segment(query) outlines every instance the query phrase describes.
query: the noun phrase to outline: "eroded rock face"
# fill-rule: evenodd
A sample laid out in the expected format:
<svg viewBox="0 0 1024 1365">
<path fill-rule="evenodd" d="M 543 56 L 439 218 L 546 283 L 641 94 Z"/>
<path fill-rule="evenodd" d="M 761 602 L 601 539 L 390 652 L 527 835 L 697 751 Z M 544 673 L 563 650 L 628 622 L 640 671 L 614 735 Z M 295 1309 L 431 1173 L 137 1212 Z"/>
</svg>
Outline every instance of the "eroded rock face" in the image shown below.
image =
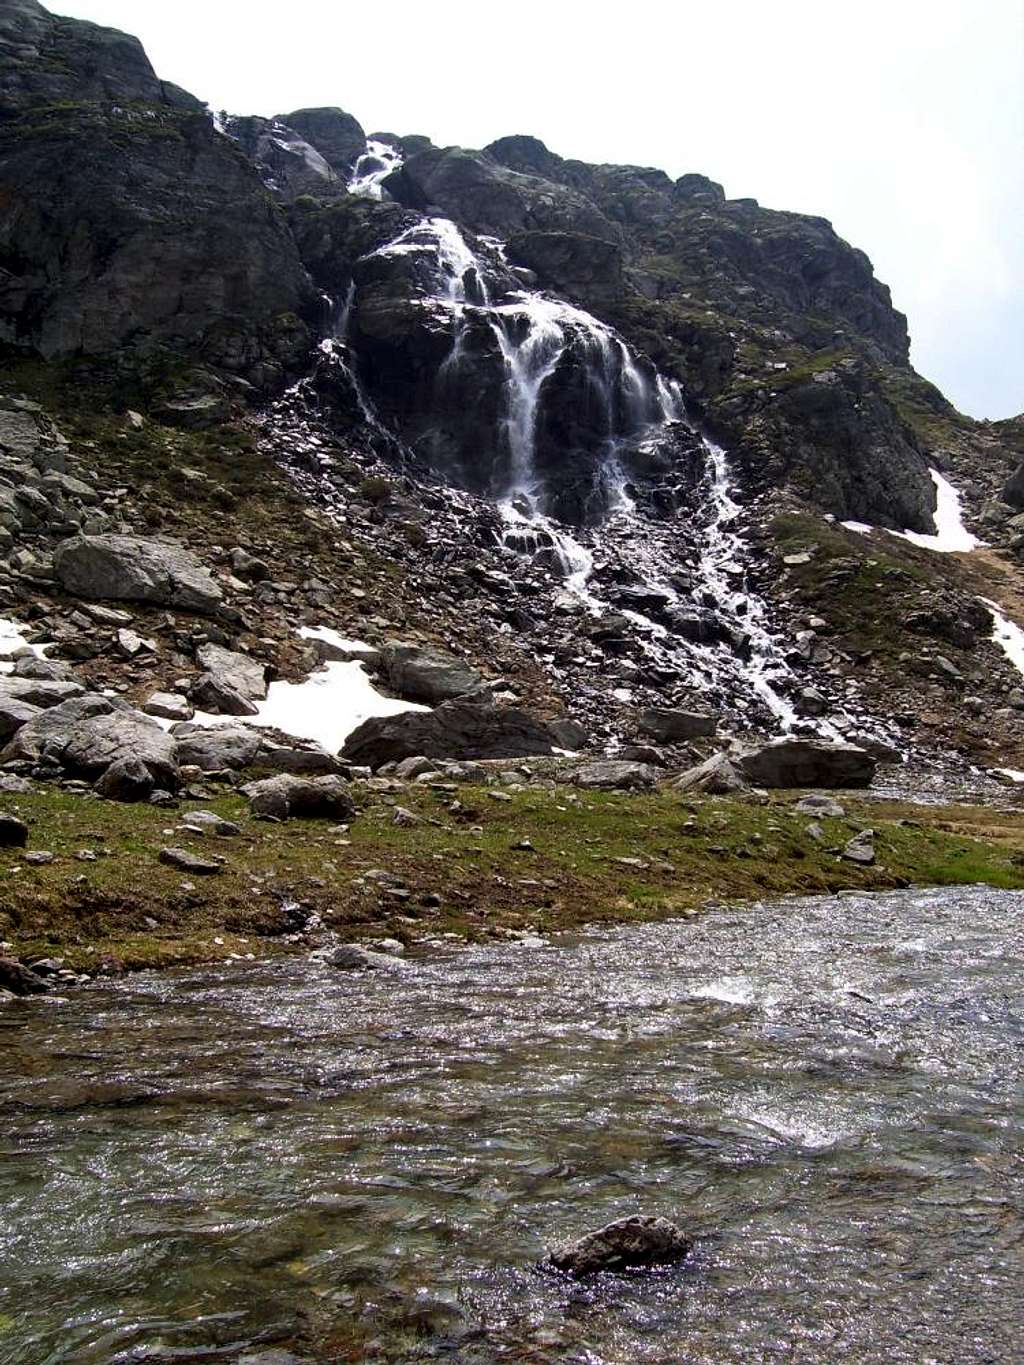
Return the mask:
<svg viewBox="0 0 1024 1365">
<path fill-rule="evenodd" d="M 452 700 L 442 704 L 432 711 L 403 713 L 396 716 L 368 719 L 351 733 L 342 750 L 342 756 L 355 764 L 377 768 L 387 763 L 418 755 L 432 758 L 473 759 L 513 758 L 549 754 L 561 744 L 548 723 L 529 711 L 511 706 L 501 706 L 464 700 Z"/>
<path fill-rule="evenodd" d="M 0 339 L 54 356 L 163 343 L 235 360 L 238 370 L 259 383 L 282 373 L 309 345 L 306 333 L 299 352 L 279 324 L 314 307 L 314 295 L 283 217 L 268 199 L 254 167 L 231 141 L 217 133 L 199 101 L 156 77 L 137 39 L 111 29 L 51 14 L 28 0 L 8 1 L 0 18 L 0 181 L 6 209 L 0 224 L 0 256 L 7 268 L 0 297 Z"/>
<path fill-rule="evenodd" d="M 663 1218 L 636 1216 L 615 1221 L 595 1232 L 552 1249 L 545 1260 L 545 1266 L 578 1277 L 584 1277 L 603 1272 L 615 1272 L 675 1263 L 685 1258 L 691 1249 L 691 1242 L 676 1225 Z"/>
<path fill-rule="evenodd" d="M 196 557 L 178 544 L 123 535 L 83 535 L 70 538 L 59 545 L 54 557 L 54 572 L 64 591 L 88 599 L 109 599 L 153 603 L 208 614 L 215 612 L 222 603 L 222 591 Z"/>
<path fill-rule="evenodd" d="M 574 783 L 582 788 L 601 790 L 650 790 L 656 786 L 659 774 L 655 767 L 639 762 L 608 760 L 599 760 L 582 766 L 574 776 Z"/>
</svg>

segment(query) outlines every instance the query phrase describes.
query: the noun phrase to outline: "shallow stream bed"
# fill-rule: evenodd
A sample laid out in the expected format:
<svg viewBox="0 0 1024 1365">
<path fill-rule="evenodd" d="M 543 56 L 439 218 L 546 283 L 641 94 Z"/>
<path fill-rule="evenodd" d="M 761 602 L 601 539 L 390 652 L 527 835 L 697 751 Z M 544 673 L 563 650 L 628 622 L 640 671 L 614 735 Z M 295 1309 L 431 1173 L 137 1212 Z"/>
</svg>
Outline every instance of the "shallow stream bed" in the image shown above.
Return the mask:
<svg viewBox="0 0 1024 1365">
<path fill-rule="evenodd" d="M 711 912 L 696 920 L 568 936 L 547 947 L 487 947 L 420 959 L 393 973 L 352 975 L 300 959 L 138 976 L 86 989 L 62 1004 L 31 1002 L 0 1011 L 0 1360 L 6 1363 L 231 1360 L 276 1346 L 338 1360 L 554 1361 L 593 1365 L 751 1361 L 1005 1362 L 1024 1358 L 1024 894 L 976 888 L 827 897 Z M 695 1254 L 672 1271 L 572 1284 L 533 1269 L 547 1244 L 635 1211 L 665 1214 L 694 1232 Z"/>
</svg>

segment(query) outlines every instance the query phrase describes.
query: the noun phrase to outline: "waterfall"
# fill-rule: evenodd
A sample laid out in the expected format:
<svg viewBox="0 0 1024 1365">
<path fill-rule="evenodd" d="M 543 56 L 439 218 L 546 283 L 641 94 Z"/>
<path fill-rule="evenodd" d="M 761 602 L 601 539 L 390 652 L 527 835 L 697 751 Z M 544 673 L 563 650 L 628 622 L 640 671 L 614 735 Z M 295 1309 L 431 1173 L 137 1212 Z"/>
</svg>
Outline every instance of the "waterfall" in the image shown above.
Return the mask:
<svg viewBox="0 0 1024 1365">
<path fill-rule="evenodd" d="M 503 410 L 494 441 L 508 456 L 506 481 L 492 492 L 505 524 L 505 545 L 519 553 L 544 554 L 557 560 L 564 589 L 595 615 L 617 610 L 635 625 L 640 646 L 653 665 L 676 674 L 690 690 L 724 689 L 736 710 L 763 709 L 787 731 L 799 720 L 782 687 L 796 688 L 781 646 L 769 630 L 766 605 L 746 584 L 740 508 L 732 495 L 727 457 L 720 447 L 702 439 L 705 522 L 693 588 L 680 584 L 678 545 L 669 525 L 662 529 L 638 512 L 624 469 L 625 452 L 649 440 L 664 439 L 678 423 L 692 431 L 681 386 L 642 360 L 615 330 L 574 304 L 525 287 L 508 263 L 504 243 L 492 238 L 468 239 L 453 221 L 431 216 L 405 229 L 370 256 L 409 256 L 425 304 L 448 315 L 452 345 L 438 373 L 442 380 L 468 362 L 467 345 L 471 324 L 491 333 L 504 367 Z M 538 433 L 548 384 L 570 358 L 583 370 L 588 420 L 581 426 L 597 443 L 591 455 L 603 497 L 607 523 L 623 566 L 666 604 L 661 621 L 608 599 L 591 583 L 595 560 L 591 548 L 548 514 L 544 473 L 537 465 Z M 354 169 L 351 192 L 381 197 L 381 182 L 402 160 L 395 149 L 373 142 Z M 352 289 L 340 314 L 337 341 L 347 352 L 347 329 L 355 295 Z M 698 624 L 690 636 L 666 625 L 675 610 Z M 817 728 L 835 737 L 835 729 L 823 722 Z"/>
<path fill-rule="evenodd" d="M 348 193 L 381 201 L 384 195 L 383 180 L 402 165 L 403 158 L 401 152 L 389 144 L 371 139 L 367 144 L 366 150 L 357 160 L 347 185 Z"/>
</svg>

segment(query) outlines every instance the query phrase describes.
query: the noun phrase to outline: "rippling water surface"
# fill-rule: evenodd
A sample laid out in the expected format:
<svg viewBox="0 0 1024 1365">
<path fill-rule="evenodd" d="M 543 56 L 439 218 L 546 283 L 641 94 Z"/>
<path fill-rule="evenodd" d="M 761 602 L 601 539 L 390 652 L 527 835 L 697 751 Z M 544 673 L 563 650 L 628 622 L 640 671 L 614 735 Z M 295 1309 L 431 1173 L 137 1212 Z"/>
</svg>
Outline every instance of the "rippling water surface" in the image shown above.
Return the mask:
<svg viewBox="0 0 1024 1365">
<path fill-rule="evenodd" d="M 352 976 L 303 960 L 136 977 L 82 991 L 65 1004 L 20 1004 L 0 1013 L 0 1360 L 30 1365 L 70 1362 L 232 1360 L 279 1345 L 309 1358 L 535 1362 L 1002 1361 L 1024 1360 L 1024 896 L 974 889 L 823 898 L 712 912 L 698 920 L 572 936 L 543 949 L 509 945 L 421 959 L 402 972 Z M 694 1256 L 674 1271 L 574 1285 L 532 1269 L 547 1244 L 634 1211 L 666 1214 L 694 1232 Z"/>
</svg>

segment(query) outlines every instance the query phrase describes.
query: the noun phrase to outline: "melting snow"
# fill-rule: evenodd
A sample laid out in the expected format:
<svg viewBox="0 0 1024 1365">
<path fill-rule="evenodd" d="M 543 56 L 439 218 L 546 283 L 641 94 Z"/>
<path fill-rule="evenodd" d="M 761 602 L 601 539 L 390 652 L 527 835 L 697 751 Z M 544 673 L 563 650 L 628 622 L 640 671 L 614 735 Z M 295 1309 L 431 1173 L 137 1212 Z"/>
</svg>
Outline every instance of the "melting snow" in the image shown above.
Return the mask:
<svg viewBox="0 0 1024 1365">
<path fill-rule="evenodd" d="M 29 644 L 22 634 L 20 624 L 10 619 L 0 617 L 0 673 L 10 673 L 15 665 L 9 656 L 19 649 L 29 648 L 40 658 L 45 657 L 46 646 Z"/>
<path fill-rule="evenodd" d="M 354 729 L 366 719 L 429 709 L 422 705 L 383 696 L 375 689 L 360 661 L 328 663 L 301 683 L 275 682 L 270 685 L 266 699 L 258 704 L 258 714 L 248 717 L 236 717 L 197 712 L 192 722 L 202 726 L 245 723 L 261 727 L 273 727 L 295 738 L 313 740 L 332 753 L 336 753 Z"/>
<path fill-rule="evenodd" d="M 937 502 L 934 518 L 937 533 L 930 535 L 907 531 L 896 534 L 919 546 L 941 552 L 967 552 L 975 549 L 983 542 L 964 527 L 959 492 L 934 468 L 928 470 L 935 485 Z"/>
<path fill-rule="evenodd" d="M 871 534 L 875 529 L 872 525 L 853 520 L 841 522 L 842 527 L 851 531 L 861 534 Z"/>
<path fill-rule="evenodd" d="M 993 633 L 992 638 L 1000 647 L 1017 670 L 1024 675 L 1024 631 L 1002 614 L 997 605 L 990 600 L 982 598 L 981 600 L 991 613 L 993 620 Z"/>
</svg>

